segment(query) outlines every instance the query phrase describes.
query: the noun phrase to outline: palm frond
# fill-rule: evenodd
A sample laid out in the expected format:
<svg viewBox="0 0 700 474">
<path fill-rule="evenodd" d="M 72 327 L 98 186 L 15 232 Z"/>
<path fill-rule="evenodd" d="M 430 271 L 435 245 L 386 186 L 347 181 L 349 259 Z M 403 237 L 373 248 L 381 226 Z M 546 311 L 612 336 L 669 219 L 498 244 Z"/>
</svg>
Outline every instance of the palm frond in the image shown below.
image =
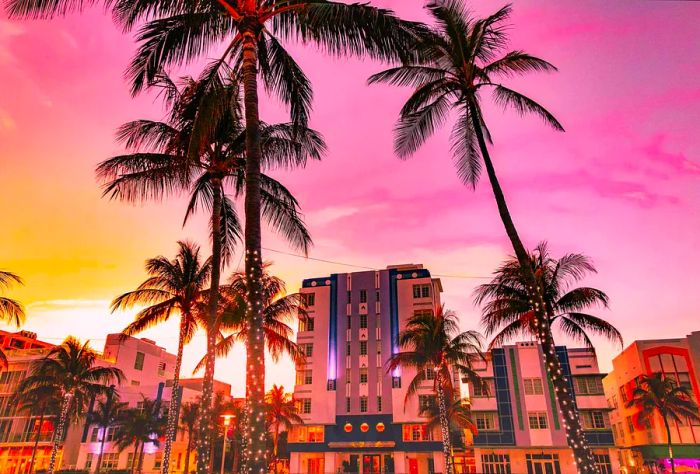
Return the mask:
<svg viewBox="0 0 700 474">
<path fill-rule="evenodd" d="M 546 123 L 556 130 L 564 132 L 564 128 L 552 114 L 542 106 L 533 100 L 518 92 L 500 85 L 495 85 L 494 92 L 494 101 L 505 109 L 509 107 L 513 108 L 521 115 L 525 115 L 529 113 L 535 114 L 539 117 Z"/>
</svg>

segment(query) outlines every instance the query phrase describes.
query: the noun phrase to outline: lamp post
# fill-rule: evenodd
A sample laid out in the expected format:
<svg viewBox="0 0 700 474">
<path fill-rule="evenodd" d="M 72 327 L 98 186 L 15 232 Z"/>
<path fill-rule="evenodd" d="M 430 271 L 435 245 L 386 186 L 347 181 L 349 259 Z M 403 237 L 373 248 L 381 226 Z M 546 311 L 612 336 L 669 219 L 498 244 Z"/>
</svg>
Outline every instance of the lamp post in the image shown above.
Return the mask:
<svg viewBox="0 0 700 474">
<path fill-rule="evenodd" d="M 222 448 L 221 469 L 221 474 L 224 474 L 225 461 L 226 445 L 228 428 L 232 419 L 234 415 L 230 414 L 225 414 L 220 416 L 223 418 L 223 423 L 224 427 L 223 434 L 223 444 Z"/>
</svg>

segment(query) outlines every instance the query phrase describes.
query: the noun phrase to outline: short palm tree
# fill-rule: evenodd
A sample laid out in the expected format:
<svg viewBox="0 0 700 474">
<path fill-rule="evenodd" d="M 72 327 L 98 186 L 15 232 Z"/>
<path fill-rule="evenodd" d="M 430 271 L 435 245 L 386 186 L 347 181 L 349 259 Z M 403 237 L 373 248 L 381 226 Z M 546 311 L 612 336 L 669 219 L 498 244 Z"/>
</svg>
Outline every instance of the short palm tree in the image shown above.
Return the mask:
<svg viewBox="0 0 700 474">
<path fill-rule="evenodd" d="M 9 298 L 0 296 L 0 321 L 18 327 L 22 325 L 25 319 L 25 313 L 23 305 L 16 300 Z M 5 289 L 14 283 L 19 284 L 23 284 L 22 279 L 16 274 L 6 271 L 0 271 L 0 290 Z M 0 370 L 7 368 L 8 364 L 7 358 L 2 348 L 0 348 Z"/>
<path fill-rule="evenodd" d="M 545 303 L 547 321 L 550 327 L 557 325 L 561 332 L 590 348 L 594 348 L 589 334 L 602 336 L 622 347 L 623 341 L 621 334 L 613 325 L 600 318 L 584 312 L 593 306 L 607 307 L 609 299 L 603 291 L 590 287 L 573 287 L 578 281 L 596 270 L 589 258 L 581 254 L 567 254 L 557 260 L 550 255 L 548 245 L 544 242 L 539 244 L 530 257 L 531 266 L 535 269 L 535 275 Z M 510 258 L 497 269 L 491 282 L 479 286 L 475 291 L 475 303 L 482 306 L 482 323 L 488 336 L 493 336 L 490 347 L 501 346 L 505 341 L 524 336 L 535 336 L 537 332 L 532 305 L 526 289 L 527 285 L 519 261 L 515 258 Z"/>
<path fill-rule="evenodd" d="M 556 130 L 563 131 L 563 127 L 549 111 L 534 100 L 505 85 L 504 79 L 532 72 L 548 72 L 557 70 L 551 63 L 519 50 L 507 51 L 507 20 L 511 12 L 509 4 L 486 18 L 473 18 L 462 0 L 438 0 L 429 2 L 427 8 L 436 26 L 421 34 L 414 46 L 416 53 L 400 66 L 386 70 L 371 77 L 370 82 L 413 87 L 413 93 L 403 106 L 395 132 L 395 151 L 401 159 L 410 156 L 455 112 L 456 116 L 450 139 L 453 158 L 460 178 L 467 186 L 476 187 L 483 168 L 486 171 L 502 222 L 522 271 L 529 300 L 533 300 L 533 320 L 539 329 L 535 334 L 544 351 L 548 374 L 558 392 L 561 405 L 573 406 L 556 352 L 543 296 L 538 289 L 536 274 L 530 264 L 528 253 L 519 235 L 510 212 L 489 151 L 492 136 L 487 125 L 483 107 L 484 95 L 490 91 L 496 105 L 511 109 L 522 115 L 534 114 Z M 574 453 L 579 471 L 586 474 L 598 472 L 592 452 L 585 438 L 576 411 L 565 409 L 567 440 Z"/>
<path fill-rule="evenodd" d="M 434 311 L 417 313 L 408 319 L 405 330 L 400 333 L 399 338 L 400 352 L 392 356 L 388 364 L 388 372 L 401 368 L 416 369 L 416 374 L 407 387 L 405 401 L 414 396 L 425 380 L 428 370 L 435 373 L 433 389 L 437 394 L 437 407 L 439 415 L 446 469 L 447 474 L 453 474 L 453 467 L 451 453 L 450 426 L 447 409 L 454 399 L 453 370 L 475 385 L 483 382 L 473 368 L 473 362 L 478 359 L 483 359 L 481 337 L 476 331 L 460 332 L 457 315 L 451 311 L 439 305 Z"/>
<path fill-rule="evenodd" d="M 118 422 L 120 411 L 124 409 L 127 404 L 119 402 L 119 396 L 114 387 L 111 386 L 106 397 L 97 401 L 97 405 L 90 415 L 90 423 L 95 425 L 101 430 L 100 447 L 97 462 L 96 472 L 99 473 L 102 467 L 102 460 L 104 451 L 104 447 L 107 437 L 107 433 L 109 429 L 114 427 Z"/>
<path fill-rule="evenodd" d="M 197 425 L 200 414 L 200 405 L 196 402 L 187 402 L 182 405 L 179 422 L 180 428 L 182 430 L 186 433 L 187 441 L 183 474 L 190 474 L 189 467 L 192 449 L 193 449 L 196 436 Z"/>
<path fill-rule="evenodd" d="M 297 362 L 303 361 L 304 356 L 293 339 L 294 332 L 289 323 L 298 315 L 306 314 L 305 309 L 299 294 L 286 294 L 286 287 L 283 280 L 268 273 L 266 263 L 262 281 L 263 292 L 261 298 L 263 306 L 265 346 L 274 361 L 278 361 L 281 356 L 286 354 Z M 246 316 L 246 308 L 248 300 L 245 275 L 241 272 L 236 272 L 230 277 L 229 284 L 221 286 L 221 294 L 222 298 L 218 323 L 220 334 L 216 349 L 217 357 L 226 357 L 237 342 L 243 342 L 247 341 L 248 326 Z M 205 356 L 196 367 L 195 371 L 201 370 L 206 360 Z"/>
<path fill-rule="evenodd" d="M 141 120 L 127 123 L 119 130 L 119 137 L 133 153 L 112 158 L 100 164 L 97 173 L 106 184 L 105 194 L 129 201 L 160 197 L 186 189 L 192 193 L 184 221 L 199 208 L 205 208 L 211 215 L 212 249 L 211 279 L 208 314 L 205 326 L 207 335 L 207 365 L 204 376 L 202 404 L 203 421 L 200 425 L 200 446 L 209 444 L 208 437 L 213 389 L 216 310 L 218 306 L 220 275 L 222 267 L 232 254 L 235 241 L 240 237 L 240 223 L 231 197 L 241 197 L 246 185 L 246 133 L 241 121 L 239 87 L 230 77 L 231 73 L 223 62 L 204 70 L 199 80 L 184 78 L 180 87 L 167 74 L 159 74 L 152 86 L 160 89 L 170 110 L 166 121 Z M 304 166 L 309 159 L 320 159 L 326 149 L 322 136 L 310 129 L 292 124 L 261 124 L 262 162 L 265 168 Z M 259 174 L 259 195 L 262 214 L 273 228 L 282 233 L 295 247 L 307 252 L 311 240 L 299 212 L 297 201 L 282 184 L 265 174 Z M 168 471 L 169 452 L 167 448 L 164 457 L 164 474 Z M 233 196 L 225 194 L 229 189 Z"/>
<path fill-rule="evenodd" d="M 22 381 L 19 387 L 19 392 L 28 392 L 37 390 L 41 387 L 51 387 L 61 398 L 61 407 L 59 420 L 56 428 L 48 470 L 48 474 L 53 474 L 58 450 L 63 441 L 69 419 L 76 419 L 82 416 L 93 397 L 106 396 L 109 390 L 108 385 L 121 383 L 124 377 L 119 368 L 97 366 L 98 354 L 88 346 L 89 342 L 82 343 L 75 338 L 69 337 L 62 344 L 51 349 L 45 357 L 34 362 L 30 370 L 31 375 Z"/>
<path fill-rule="evenodd" d="M 680 385 L 673 379 L 665 376 L 658 372 L 653 374 L 641 376 L 638 380 L 638 385 L 633 392 L 632 397 L 627 403 L 627 407 L 637 406 L 640 410 L 639 415 L 640 421 L 649 422 L 656 413 L 660 416 L 664 424 L 666 431 L 669 456 L 672 473 L 676 473 L 673 453 L 671 432 L 669 420 L 677 422 L 700 421 L 697 404 L 693 399 L 690 389 L 684 385 Z"/>
<path fill-rule="evenodd" d="M 267 416 L 266 421 L 269 429 L 272 435 L 273 451 L 273 460 L 275 464 L 275 473 L 277 469 L 279 436 L 282 431 L 288 431 L 296 424 L 303 424 L 303 420 L 297 411 L 297 406 L 289 393 L 285 393 L 283 386 L 277 386 L 276 384 L 266 393 L 265 400 L 267 408 Z"/>
<path fill-rule="evenodd" d="M 136 407 L 121 410 L 116 423 L 117 430 L 115 432 L 114 443 L 120 453 L 133 446 L 132 463 L 130 467 L 132 473 L 140 473 L 142 469 L 145 446 L 152 443 L 157 448 L 160 443 L 159 438 L 165 435 L 166 420 L 162 415 L 161 405 L 159 401 L 143 397 Z"/>
<path fill-rule="evenodd" d="M 127 309 L 135 305 L 147 305 L 137 313 L 134 321 L 125 328 L 123 334 L 133 335 L 166 321 L 174 314 L 180 317 L 178 345 L 168 417 L 163 459 L 169 461 L 171 448 L 177 431 L 179 381 L 184 345 L 190 342 L 198 328 L 207 319 L 198 310 L 200 302 L 204 300 L 211 274 L 211 258 L 203 259 L 200 255 L 200 249 L 196 244 L 180 241 L 178 245 L 179 249 L 177 256 L 172 260 L 162 256 L 150 259 L 146 263 L 146 270 L 149 276 L 136 290 L 124 294 L 116 298 L 111 305 L 112 311 Z"/>
<path fill-rule="evenodd" d="M 457 435 L 462 439 L 464 430 L 468 430 L 474 434 L 476 434 L 478 430 L 473 420 L 471 411 L 468 400 L 460 397 L 458 393 L 453 396 L 445 397 L 450 401 L 447 406 L 447 417 L 449 421 L 449 428 L 453 438 Z M 421 415 L 428 417 L 427 429 L 431 430 L 440 426 L 440 415 L 438 405 L 431 404 L 422 411 Z"/>
<path fill-rule="evenodd" d="M 12 403 L 16 404 L 19 410 L 25 411 L 29 412 L 30 416 L 39 416 L 34 422 L 36 430 L 30 463 L 27 472 L 32 473 L 34 468 L 36 457 L 37 448 L 42 436 L 42 433 L 47 417 L 50 417 L 51 431 L 55 431 L 56 419 L 60 415 L 61 407 L 61 401 L 56 387 L 49 385 L 41 385 L 30 388 L 26 386 L 26 391 L 17 390 L 12 398 Z"/>
</svg>

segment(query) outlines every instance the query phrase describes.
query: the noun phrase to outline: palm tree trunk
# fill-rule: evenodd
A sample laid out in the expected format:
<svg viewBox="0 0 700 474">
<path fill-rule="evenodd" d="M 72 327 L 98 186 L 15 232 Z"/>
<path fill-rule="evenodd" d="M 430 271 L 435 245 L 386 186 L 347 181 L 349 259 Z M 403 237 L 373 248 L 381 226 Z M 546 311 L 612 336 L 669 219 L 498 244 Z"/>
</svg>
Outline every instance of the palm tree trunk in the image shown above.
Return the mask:
<svg viewBox="0 0 700 474">
<path fill-rule="evenodd" d="M 140 452 L 138 458 L 137 470 L 137 474 L 141 474 L 143 470 L 143 463 L 145 451 L 145 442 L 141 442 Z"/>
<path fill-rule="evenodd" d="M 469 111 L 487 173 L 497 205 L 500 216 L 528 286 L 529 294 L 533 302 L 535 316 L 534 321 L 538 328 L 535 335 L 543 348 L 545 367 L 555 389 L 557 401 L 564 420 L 568 445 L 573 450 L 578 472 L 583 474 L 598 473 L 594 458 L 582 431 L 575 404 L 568 381 L 562 375 L 561 365 L 555 351 L 555 347 L 549 322 L 545 310 L 545 304 L 533 270 L 529 256 L 519 236 L 511 216 L 501 187 L 495 172 L 485 140 L 476 107 L 470 101 Z"/>
<path fill-rule="evenodd" d="M 667 416 L 665 414 L 661 414 L 665 425 L 667 436 L 667 442 L 669 454 L 669 458 L 671 466 L 671 470 L 672 474 L 676 474 L 675 468 L 675 464 L 673 454 L 672 444 L 672 440 L 670 426 Z"/>
<path fill-rule="evenodd" d="M 207 351 L 204 378 L 202 383 L 201 414 L 197 439 L 197 474 L 209 474 L 210 450 L 212 428 L 212 412 L 213 388 L 216 353 L 216 339 L 217 329 L 216 325 L 222 254 L 222 243 L 221 212 L 223 199 L 220 179 L 216 178 L 212 180 L 213 195 L 211 224 L 212 234 L 212 261 L 211 284 L 208 313 L 208 322 L 206 330 L 207 338 Z"/>
<path fill-rule="evenodd" d="M 186 325 L 186 322 L 190 315 L 184 314 L 181 315 L 177 357 L 175 366 L 167 424 L 162 467 L 162 474 L 168 474 L 170 465 L 170 460 L 172 445 L 177 433 L 179 406 L 179 377 L 182 363 Z"/>
<path fill-rule="evenodd" d="M 186 454 L 184 462 L 184 469 L 183 473 L 185 474 L 189 474 L 189 466 L 191 453 L 192 445 L 191 439 L 192 439 L 191 433 L 188 433 L 188 438 L 186 448 Z"/>
<path fill-rule="evenodd" d="M 247 339 L 247 353 L 246 390 L 248 414 L 246 436 L 246 450 L 244 457 L 247 464 L 246 471 L 250 474 L 264 474 L 267 468 L 266 435 L 264 401 L 265 372 L 263 323 L 261 298 L 262 294 L 261 215 L 261 194 L 260 190 L 261 156 L 259 108 L 257 85 L 257 58 L 256 32 L 251 27 L 243 31 L 243 60 L 242 71 L 244 91 L 246 134 L 246 183 L 245 206 L 245 264 L 247 295 L 246 321 L 248 326 Z"/>
<path fill-rule="evenodd" d="M 136 440 L 133 455 L 131 467 L 131 473 L 134 474 L 136 471 L 137 464 L 138 460 L 139 446 L 139 442 L 140 441 Z"/>
<path fill-rule="evenodd" d="M 442 437 L 443 453 L 445 460 L 445 474 L 453 474 L 453 465 L 449 421 L 447 415 L 447 404 L 445 398 L 445 394 L 442 381 L 438 379 L 437 384 L 438 410 Z"/>
<path fill-rule="evenodd" d="M 32 454 L 28 470 L 28 473 L 31 474 L 32 472 L 36 457 L 36 453 L 38 448 L 38 444 L 40 439 L 41 433 L 41 429 L 43 425 L 43 421 L 45 417 L 45 411 L 42 409 L 39 420 L 39 424 L 37 432 L 32 450 Z"/>
<path fill-rule="evenodd" d="M 54 435 L 54 439 L 47 474 L 54 474 L 57 454 L 59 446 L 63 440 L 63 435 L 67 421 L 67 417 L 71 402 L 71 393 L 65 395 L 62 403 L 58 426 Z"/>
<path fill-rule="evenodd" d="M 103 456 L 104 450 L 104 445 L 106 440 L 107 432 L 108 427 L 104 426 L 102 427 L 103 431 L 102 435 L 100 451 L 98 456 L 96 469 L 96 473 L 99 473 L 101 470 L 101 464 Z"/>
<path fill-rule="evenodd" d="M 278 454 L 279 432 L 279 423 L 276 423 L 275 431 L 273 435 L 273 450 L 274 470 L 275 474 L 277 474 L 278 470 Z"/>
</svg>

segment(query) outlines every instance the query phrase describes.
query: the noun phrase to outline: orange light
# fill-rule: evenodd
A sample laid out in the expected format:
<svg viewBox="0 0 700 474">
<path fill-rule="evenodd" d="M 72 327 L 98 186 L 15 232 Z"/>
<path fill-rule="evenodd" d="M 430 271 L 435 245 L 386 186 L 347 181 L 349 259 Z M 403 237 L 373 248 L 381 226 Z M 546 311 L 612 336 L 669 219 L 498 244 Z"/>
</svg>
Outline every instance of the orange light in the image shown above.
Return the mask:
<svg viewBox="0 0 700 474">
<path fill-rule="evenodd" d="M 345 433 L 346 432 L 351 432 L 353 428 L 352 425 L 353 424 L 347 423 L 344 426 Z"/>
<path fill-rule="evenodd" d="M 367 432 L 369 429 L 369 425 L 366 423 L 362 423 L 360 427 L 361 431 L 363 432 Z"/>
<path fill-rule="evenodd" d="M 385 426 L 384 423 L 380 422 L 376 424 L 376 430 L 379 432 L 383 432 L 385 430 Z"/>
</svg>

